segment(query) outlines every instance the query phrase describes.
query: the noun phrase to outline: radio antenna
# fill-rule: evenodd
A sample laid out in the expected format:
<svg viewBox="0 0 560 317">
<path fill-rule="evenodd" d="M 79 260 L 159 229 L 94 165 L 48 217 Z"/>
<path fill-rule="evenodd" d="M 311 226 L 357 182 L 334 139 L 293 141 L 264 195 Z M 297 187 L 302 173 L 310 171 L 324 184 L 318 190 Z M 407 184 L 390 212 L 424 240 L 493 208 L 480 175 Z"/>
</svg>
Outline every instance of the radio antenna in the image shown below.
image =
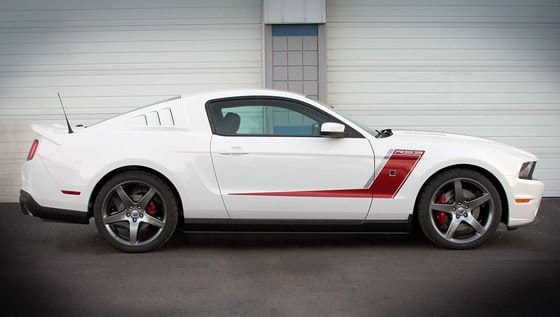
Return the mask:
<svg viewBox="0 0 560 317">
<path fill-rule="evenodd" d="M 67 114 L 64 107 L 61 95 L 58 91 L 57 93 L 58 97 L 64 114 L 68 129 L 68 133 L 71 134 L 74 132 L 71 127 Z"/>
</svg>

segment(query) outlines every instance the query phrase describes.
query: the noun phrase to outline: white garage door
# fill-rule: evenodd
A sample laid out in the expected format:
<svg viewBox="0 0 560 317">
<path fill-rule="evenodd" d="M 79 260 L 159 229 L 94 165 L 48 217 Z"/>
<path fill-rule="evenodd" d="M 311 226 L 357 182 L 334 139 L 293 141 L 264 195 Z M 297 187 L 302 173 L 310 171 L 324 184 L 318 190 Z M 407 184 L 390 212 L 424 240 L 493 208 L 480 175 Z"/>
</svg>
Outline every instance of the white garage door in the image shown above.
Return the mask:
<svg viewBox="0 0 560 317">
<path fill-rule="evenodd" d="M 20 183 L 19 170 L 33 137 L 29 123 L 64 123 L 56 93 L 61 90 L 72 122 L 88 124 L 170 96 L 204 90 L 249 87 L 262 87 L 262 30 L 261 17 L 262 5 L 260 0 L 207 1 L 193 0 L 134 1 L 120 0 L 57 0 L 53 1 L 31 0 L 0 0 L 0 201 L 16 201 Z"/>
<path fill-rule="evenodd" d="M 538 155 L 540 160 L 534 175 L 546 183 L 545 196 L 560 196 L 560 7 L 558 1 L 540 0 L 370 0 L 327 0 L 327 86 L 328 102 L 344 113 L 373 127 L 446 131 L 486 137 L 522 148 Z"/>
</svg>

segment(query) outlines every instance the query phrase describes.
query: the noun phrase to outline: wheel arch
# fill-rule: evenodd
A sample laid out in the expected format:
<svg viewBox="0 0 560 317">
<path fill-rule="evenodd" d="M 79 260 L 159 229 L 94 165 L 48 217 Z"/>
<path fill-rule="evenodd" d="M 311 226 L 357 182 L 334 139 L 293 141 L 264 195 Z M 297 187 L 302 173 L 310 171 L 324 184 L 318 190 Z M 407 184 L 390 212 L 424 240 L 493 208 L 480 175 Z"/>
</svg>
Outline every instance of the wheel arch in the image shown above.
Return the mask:
<svg viewBox="0 0 560 317">
<path fill-rule="evenodd" d="M 422 193 L 424 189 L 431 180 L 438 175 L 446 171 L 453 169 L 459 169 L 459 168 L 475 170 L 475 171 L 479 172 L 488 178 L 496 188 L 500 196 L 500 199 L 502 203 L 502 212 L 500 221 L 507 224 L 509 217 L 509 208 L 506 191 L 502 183 L 493 173 L 486 169 L 482 167 L 470 164 L 455 164 L 440 169 L 435 172 L 429 177 L 425 180 L 417 194 L 415 200 L 413 214 L 413 218 L 416 223 L 417 212 L 419 200 Z"/>
<path fill-rule="evenodd" d="M 110 179 L 114 176 L 118 174 L 123 172 L 134 171 L 141 171 L 153 174 L 163 180 L 172 190 L 178 205 L 179 210 L 179 219 L 181 220 L 184 216 L 183 206 L 182 203 L 182 199 L 175 185 L 171 182 L 169 178 L 162 173 L 152 168 L 140 165 L 128 165 L 126 166 L 122 166 L 114 169 L 105 174 L 95 185 L 90 195 L 88 202 L 88 218 L 93 216 L 93 205 L 97 195 L 103 185 Z M 179 220 L 179 224 L 183 223 Z"/>
</svg>

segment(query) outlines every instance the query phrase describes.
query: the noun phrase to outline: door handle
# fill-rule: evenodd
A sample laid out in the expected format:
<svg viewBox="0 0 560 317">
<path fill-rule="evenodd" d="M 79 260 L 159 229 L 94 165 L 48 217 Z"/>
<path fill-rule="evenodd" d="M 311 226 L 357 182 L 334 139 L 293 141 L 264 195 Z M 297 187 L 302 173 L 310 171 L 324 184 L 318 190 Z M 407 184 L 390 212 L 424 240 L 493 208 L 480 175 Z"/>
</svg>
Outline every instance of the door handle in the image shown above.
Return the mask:
<svg viewBox="0 0 560 317">
<path fill-rule="evenodd" d="M 224 155 L 235 156 L 246 155 L 250 153 L 247 152 L 221 152 L 218 154 Z"/>
<path fill-rule="evenodd" d="M 225 155 L 244 155 L 249 154 L 248 152 L 244 152 L 241 146 L 233 146 L 228 150 L 227 150 L 224 152 L 220 152 L 220 154 Z"/>
</svg>

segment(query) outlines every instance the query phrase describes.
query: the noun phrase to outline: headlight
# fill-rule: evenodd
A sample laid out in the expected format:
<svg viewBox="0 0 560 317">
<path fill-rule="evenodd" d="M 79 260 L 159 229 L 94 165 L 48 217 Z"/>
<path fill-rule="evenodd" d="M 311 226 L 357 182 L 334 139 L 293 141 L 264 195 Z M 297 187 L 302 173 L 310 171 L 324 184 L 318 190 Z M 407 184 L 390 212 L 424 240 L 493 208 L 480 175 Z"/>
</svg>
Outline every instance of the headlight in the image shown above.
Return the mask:
<svg viewBox="0 0 560 317">
<path fill-rule="evenodd" d="M 526 162 L 522 164 L 519 174 L 519 178 L 524 179 L 531 180 L 532 178 L 536 163 L 536 161 L 532 161 L 530 162 Z"/>
</svg>

